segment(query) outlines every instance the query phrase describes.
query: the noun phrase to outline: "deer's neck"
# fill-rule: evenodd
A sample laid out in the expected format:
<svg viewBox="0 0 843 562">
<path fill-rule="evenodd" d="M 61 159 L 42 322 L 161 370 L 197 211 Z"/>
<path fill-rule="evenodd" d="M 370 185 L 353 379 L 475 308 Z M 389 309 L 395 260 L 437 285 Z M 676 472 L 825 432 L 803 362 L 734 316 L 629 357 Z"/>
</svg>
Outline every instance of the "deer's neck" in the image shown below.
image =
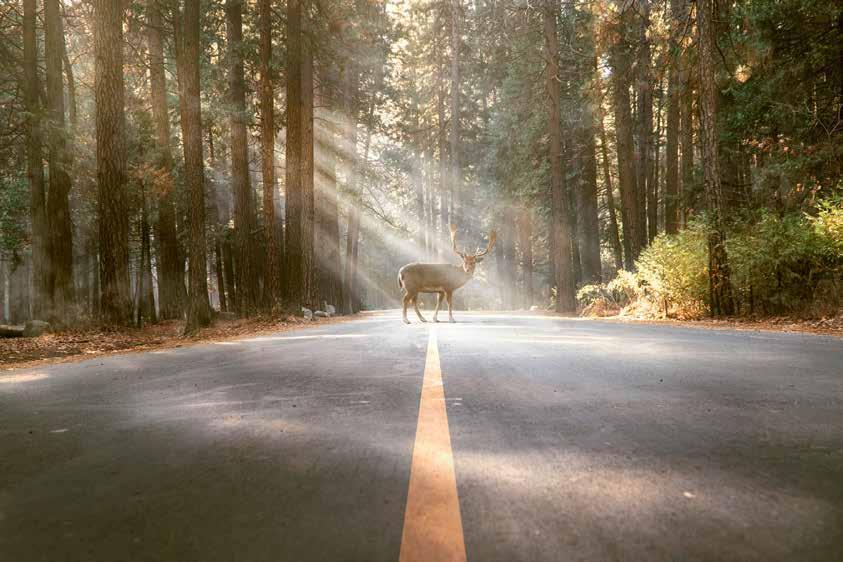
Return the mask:
<svg viewBox="0 0 843 562">
<path fill-rule="evenodd" d="M 469 273 L 464 270 L 461 266 L 453 266 L 455 271 L 454 280 L 458 283 L 456 283 L 454 288 L 458 288 L 462 286 L 470 280 L 473 276 L 473 271 Z"/>
</svg>

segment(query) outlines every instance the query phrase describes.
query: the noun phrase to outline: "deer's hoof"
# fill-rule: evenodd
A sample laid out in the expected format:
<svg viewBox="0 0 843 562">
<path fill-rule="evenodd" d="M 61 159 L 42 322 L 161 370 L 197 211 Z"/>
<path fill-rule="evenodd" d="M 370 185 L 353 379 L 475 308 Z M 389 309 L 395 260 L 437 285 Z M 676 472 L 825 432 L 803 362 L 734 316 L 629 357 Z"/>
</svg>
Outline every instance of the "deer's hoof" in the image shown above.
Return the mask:
<svg viewBox="0 0 843 562">
<path fill-rule="evenodd" d="M 456 323 L 456 320 L 454 318 L 450 318 L 449 321 L 449 323 Z"/>
<path fill-rule="evenodd" d="M 439 323 L 439 320 L 436 318 L 434 318 L 433 321 L 435 323 Z"/>
<path fill-rule="evenodd" d="M 408 319 L 404 319 L 401 321 L 405 324 L 410 324 L 410 321 Z"/>
</svg>

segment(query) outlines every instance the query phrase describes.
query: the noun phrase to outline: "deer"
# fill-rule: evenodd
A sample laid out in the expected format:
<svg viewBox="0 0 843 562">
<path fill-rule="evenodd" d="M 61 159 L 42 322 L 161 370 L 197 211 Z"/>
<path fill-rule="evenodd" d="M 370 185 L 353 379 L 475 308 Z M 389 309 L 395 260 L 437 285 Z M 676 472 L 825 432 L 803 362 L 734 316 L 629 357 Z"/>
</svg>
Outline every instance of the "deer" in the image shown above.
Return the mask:
<svg viewBox="0 0 843 562">
<path fill-rule="evenodd" d="M 407 317 L 407 309 L 411 301 L 418 317 L 421 322 L 428 322 L 420 312 L 418 304 L 418 293 L 437 293 L 437 301 L 433 317 L 433 322 L 439 322 L 438 315 L 443 298 L 447 300 L 448 308 L 449 322 L 454 323 L 452 300 L 453 292 L 467 283 L 473 277 L 477 263 L 483 262 L 484 257 L 494 246 L 496 239 L 496 232 L 492 229 L 487 246 L 483 251 L 479 248 L 471 254 L 459 250 L 457 246 L 457 226 L 450 224 L 450 233 L 452 249 L 461 259 L 462 265 L 419 263 L 411 263 L 404 266 L 398 271 L 398 285 L 404 291 L 403 298 L 402 320 L 406 324 L 410 323 Z"/>
</svg>

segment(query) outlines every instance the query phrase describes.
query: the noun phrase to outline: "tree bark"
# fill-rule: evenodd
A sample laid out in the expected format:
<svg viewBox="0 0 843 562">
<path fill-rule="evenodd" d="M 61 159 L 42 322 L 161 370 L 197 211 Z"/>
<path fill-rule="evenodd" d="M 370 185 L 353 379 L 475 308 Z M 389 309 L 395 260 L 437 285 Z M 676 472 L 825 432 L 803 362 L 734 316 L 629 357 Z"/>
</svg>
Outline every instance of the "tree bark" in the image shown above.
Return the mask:
<svg viewBox="0 0 843 562">
<path fill-rule="evenodd" d="M 201 51 L 200 38 L 200 0 L 185 0 L 183 19 L 183 44 L 181 49 L 183 74 L 179 75 L 184 110 L 181 119 L 183 141 L 185 186 L 189 196 L 189 242 L 188 246 L 189 264 L 189 288 L 187 318 L 185 333 L 192 333 L 211 323 L 211 312 L 208 298 L 205 226 L 204 169 L 201 115 L 199 59 Z"/>
<path fill-rule="evenodd" d="M 668 92 L 667 123 L 665 157 L 665 230 L 667 234 L 675 234 L 679 231 L 680 222 L 678 200 L 679 196 L 678 181 L 678 145 L 680 120 L 679 104 L 680 80 L 678 35 L 682 28 L 683 23 L 681 6 L 684 0 L 671 0 L 671 36 L 669 42 Z"/>
<path fill-rule="evenodd" d="M 23 93 L 26 110 L 26 147 L 27 175 L 30 188 L 30 215 L 32 235 L 33 299 L 33 314 L 38 318 L 47 317 L 52 307 L 52 293 L 49 282 L 49 229 L 46 208 L 46 198 L 44 180 L 42 140 L 42 111 L 39 94 L 41 88 L 38 73 L 38 58 L 36 32 L 36 0 L 23 0 L 23 51 L 24 83 L 20 86 Z"/>
<path fill-rule="evenodd" d="M 652 173 L 653 115 L 651 65 L 651 50 L 647 34 L 650 23 L 650 0 L 639 0 L 637 7 L 639 18 L 638 57 L 636 71 L 637 80 L 636 149 L 637 176 L 636 183 L 640 231 L 639 229 L 640 247 L 646 246 L 655 236 L 655 228 L 657 224 L 657 208 Z"/>
<path fill-rule="evenodd" d="M 173 160 L 170 141 L 171 133 L 167 98 L 164 54 L 162 36 L 162 16 L 157 0 L 150 0 L 148 6 L 148 19 L 147 34 L 150 74 L 150 95 L 155 132 L 157 159 L 157 165 L 165 178 L 156 185 L 158 214 L 155 232 L 156 236 L 158 257 L 157 261 L 159 305 L 161 319 L 174 319 L 182 317 L 186 294 L 185 290 L 183 264 L 177 236 L 176 221 L 175 188 L 173 173 Z"/>
<path fill-rule="evenodd" d="M 303 135 L 302 98 L 302 72 L 303 44 L 301 25 L 303 0 L 288 0 L 287 5 L 287 97 L 286 172 L 285 243 L 286 299 L 293 305 L 303 304 L 305 298 L 304 245 L 303 219 L 304 207 L 304 191 L 302 173 L 302 139 Z"/>
<path fill-rule="evenodd" d="M 105 323 L 119 325 L 129 325 L 132 317 L 132 302 L 130 285 L 128 244 L 129 232 L 129 213 L 126 188 L 125 89 L 123 78 L 122 0 L 94 0 L 94 45 L 96 66 L 95 89 L 96 119 L 96 148 L 100 253 L 101 316 Z"/>
<path fill-rule="evenodd" d="M 723 223 L 723 213 L 725 208 L 718 148 L 719 138 L 717 119 L 717 93 L 715 65 L 715 18 L 716 0 L 697 0 L 697 27 L 699 51 L 700 113 L 702 133 L 702 145 L 705 198 L 712 222 L 708 243 L 709 247 L 709 265 L 710 305 L 712 315 L 731 315 L 734 311 L 730 280 L 728 258 L 724 244 L 725 238 Z"/>
<path fill-rule="evenodd" d="M 623 233 L 624 264 L 628 270 L 632 270 L 640 252 L 643 226 L 640 222 L 640 217 L 636 185 L 634 144 L 629 90 L 630 68 L 628 63 L 629 49 L 626 38 L 627 14 L 621 13 L 619 25 L 618 38 L 610 50 L 610 64 L 612 72 L 612 94 L 615 117 L 615 128 L 616 132 L 619 188 L 621 197 L 621 209 Z"/>
<path fill-rule="evenodd" d="M 602 108 L 600 111 L 600 120 L 601 152 L 604 176 L 604 193 L 608 216 L 609 216 L 609 227 L 608 234 L 614 257 L 616 271 L 623 269 L 624 265 L 622 247 L 620 239 L 613 190 L 613 186 L 608 153 L 608 143 L 605 128 Z"/>
<path fill-rule="evenodd" d="M 275 193 L 276 189 L 275 172 L 275 138 L 273 78 L 271 66 L 272 50 L 272 21 L 271 0 L 258 0 L 260 43 L 260 87 L 262 172 L 263 190 L 263 227 L 266 255 L 266 262 L 264 280 L 264 306 L 271 312 L 276 308 L 279 302 L 280 276 L 277 242 L 275 234 Z"/>
<path fill-rule="evenodd" d="M 229 90 L 229 116 L 231 159 L 231 180 L 234 202 L 234 240 L 237 263 L 238 306 L 241 315 L 246 316 L 254 314 L 258 307 L 258 276 L 256 270 L 254 244 L 252 237 L 255 230 L 255 217 L 252 191 L 250 181 L 247 138 L 247 123 L 243 58 L 242 15 L 243 5 L 242 0 L 227 0 L 225 4 Z"/>
<path fill-rule="evenodd" d="M 555 307 L 557 312 L 568 314 L 576 314 L 575 288 L 572 265 L 572 246 L 567 195 L 564 183 L 564 163 L 562 157 L 562 138 L 560 102 L 559 60 L 557 26 L 556 18 L 559 11 L 559 0 L 547 0 L 543 12 L 543 28 L 546 63 L 546 77 L 548 125 L 550 139 L 549 154 L 551 173 L 551 234 L 553 241 L 553 250 L 556 290 L 557 290 Z"/>
<path fill-rule="evenodd" d="M 318 279 L 314 252 L 315 232 L 315 204 L 314 181 L 315 160 L 314 147 L 314 91 L 313 68 L 313 51 L 308 30 L 309 24 L 309 0 L 302 0 L 302 37 L 303 45 L 301 73 L 301 98 L 302 104 L 301 155 L 302 217 L 302 263 L 303 277 L 302 300 L 315 309 L 318 304 L 317 295 Z"/>
<path fill-rule="evenodd" d="M 72 319 L 75 296 L 73 284 L 73 236 L 69 202 L 71 183 L 69 172 L 70 158 L 67 148 L 68 132 L 65 126 L 64 94 L 62 64 L 64 41 L 59 0 L 44 0 L 45 37 L 46 89 L 50 130 L 48 138 L 49 186 L 47 197 L 47 213 L 50 231 L 49 249 L 50 259 L 50 281 L 53 305 L 52 318 L 53 323 L 62 324 Z"/>
<path fill-rule="evenodd" d="M 598 210 L 596 149 L 594 135 L 594 115 L 590 102 L 586 102 L 586 106 L 583 111 L 579 140 L 576 148 L 579 152 L 580 174 L 579 190 L 577 190 L 578 240 L 582 279 L 583 283 L 599 283 L 601 279 L 601 266 Z"/>
<path fill-rule="evenodd" d="M 359 234 L 359 203 L 356 199 L 358 165 L 357 142 L 357 119 L 356 100 L 358 85 L 358 79 L 357 69 L 352 61 L 346 61 L 344 72 L 344 100 L 345 128 L 344 135 L 346 139 L 347 153 L 345 161 L 347 184 L 346 190 L 349 194 L 348 220 L 344 272 L 343 295 L 343 309 L 345 314 L 355 314 L 357 301 L 356 290 L 356 265 L 354 260 Z"/>
</svg>

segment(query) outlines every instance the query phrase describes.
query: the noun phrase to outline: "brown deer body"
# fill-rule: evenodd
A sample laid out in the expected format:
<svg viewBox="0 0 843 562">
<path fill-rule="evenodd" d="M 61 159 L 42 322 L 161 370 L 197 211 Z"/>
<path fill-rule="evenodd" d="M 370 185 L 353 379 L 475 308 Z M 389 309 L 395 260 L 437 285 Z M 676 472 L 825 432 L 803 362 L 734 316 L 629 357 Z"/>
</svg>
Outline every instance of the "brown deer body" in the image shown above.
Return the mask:
<svg viewBox="0 0 843 562">
<path fill-rule="evenodd" d="M 407 307 L 412 302 L 415 312 L 421 322 L 426 322 L 418 307 L 418 293 L 437 293 L 437 300 L 433 321 L 438 323 L 438 314 L 443 298 L 447 300 L 450 322 L 455 322 L 452 307 L 452 297 L 453 291 L 461 287 L 473 277 L 476 266 L 494 245 L 497 236 L 492 230 L 487 248 L 482 251 L 478 250 L 473 254 L 467 254 L 458 250 L 456 244 L 456 227 L 451 224 L 451 233 L 452 247 L 462 261 L 462 265 L 414 263 L 406 265 L 399 270 L 398 277 L 399 286 L 404 290 L 402 314 L 403 323 L 409 323 L 407 316 Z"/>
</svg>

